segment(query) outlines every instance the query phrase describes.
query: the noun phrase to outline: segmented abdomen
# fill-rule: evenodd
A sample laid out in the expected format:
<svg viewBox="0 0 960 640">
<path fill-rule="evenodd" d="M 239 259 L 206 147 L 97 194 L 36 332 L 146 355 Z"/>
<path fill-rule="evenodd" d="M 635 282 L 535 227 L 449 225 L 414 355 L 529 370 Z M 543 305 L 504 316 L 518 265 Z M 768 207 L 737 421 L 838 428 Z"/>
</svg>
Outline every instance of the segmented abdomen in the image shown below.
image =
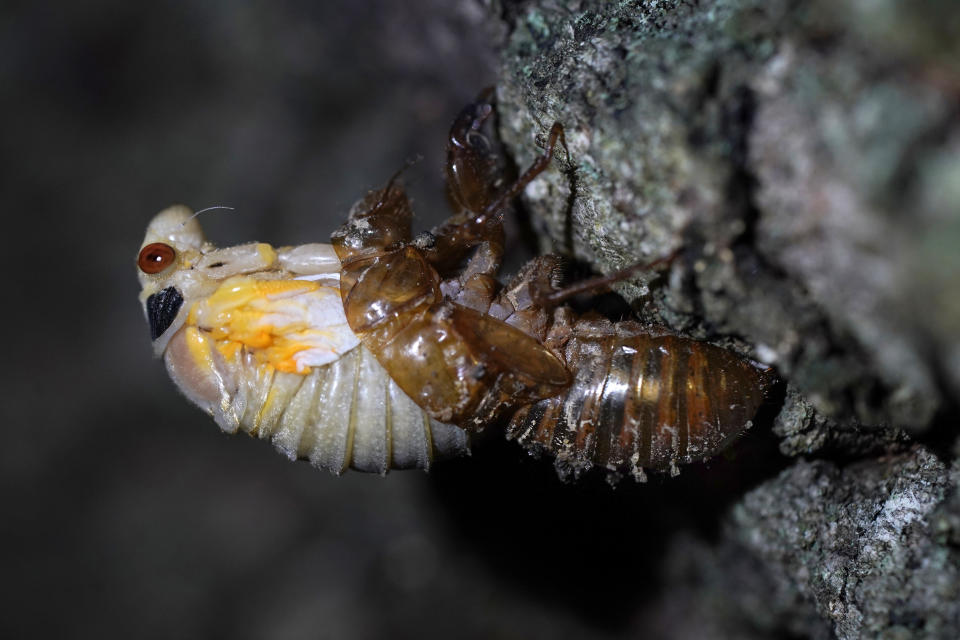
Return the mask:
<svg viewBox="0 0 960 640">
<path fill-rule="evenodd" d="M 270 437 L 277 448 L 291 458 L 306 458 L 316 466 L 338 473 L 348 468 L 371 472 L 385 473 L 388 469 L 429 468 L 433 459 L 463 455 L 468 451 L 467 435 L 459 428 L 433 420 L 401 390 L 367 349 L 361 345 L 325 367 L 315 367 L 308 376 L 275 372 L 264 402 L 255 413 L 256 419 L 241 422 L 241 427 L 263 438 Z"/>
<path fill-rule="evenodd" d="M 627 470 L 641 476 L 643 467 L 661 470 L 713 456 L 745 429 L 763 400 L 766 374 L 732 352 L 709 344 L 672 336 L 652 336 L 625 330 L 621 328 L 604 335 L 573 335 L 563 347 L 566 364 L 575 374 L 574 383 L 565 393 L 524 407 L 513 416 L 507 436 L 518 441 L 528 450 L 556 455 L 559 470 L 576 474 L 594 465 L 613 470 Z"/>
<path fill-rule="evenodd" d="M 277 449 L 292 459 L 307 459 L 316 466 L 338 474 L 349 468 L 370 472 L 385 473 L 388 469 L 429 468 L 433 460 L 463 455 L 468 452 L 468 438 L 462 429 L 433 420 L 406 395 L 365 347 L 359 345 L 327 365 L 313 367 L 308 375 L 284 372 L 259 362 L 247 351 L 239 350 L 228 359 L 211 349 L 204 350 L 207 356 L 198 360 L 193 354 L 204 355 L 203 341 L 188 347 L 186 328 L 172 340 L 165 355 L 168 371 L 188 397 L 211 414 L 223 430 L 232 433 L 239 430 L 264 439 L 270 438 Z"/>
</svg>

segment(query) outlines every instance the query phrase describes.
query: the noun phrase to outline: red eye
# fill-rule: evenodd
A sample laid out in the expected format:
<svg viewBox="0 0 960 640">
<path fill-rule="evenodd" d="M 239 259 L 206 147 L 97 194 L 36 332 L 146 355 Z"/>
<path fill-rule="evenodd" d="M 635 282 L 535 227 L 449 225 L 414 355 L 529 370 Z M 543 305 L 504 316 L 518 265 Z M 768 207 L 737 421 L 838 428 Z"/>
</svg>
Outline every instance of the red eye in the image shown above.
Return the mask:
<svg viewBox="0 0 960 640">
<path fill-rule="evenodd" d="M 156 274 L 164 270 L 174 262 L 176 257 L 176 251 L 170 246 L 163 243 L 152 243 L 143 247 L 138 258 L 138 266 L 144 273 L 151 274 Z"/>
</svg>

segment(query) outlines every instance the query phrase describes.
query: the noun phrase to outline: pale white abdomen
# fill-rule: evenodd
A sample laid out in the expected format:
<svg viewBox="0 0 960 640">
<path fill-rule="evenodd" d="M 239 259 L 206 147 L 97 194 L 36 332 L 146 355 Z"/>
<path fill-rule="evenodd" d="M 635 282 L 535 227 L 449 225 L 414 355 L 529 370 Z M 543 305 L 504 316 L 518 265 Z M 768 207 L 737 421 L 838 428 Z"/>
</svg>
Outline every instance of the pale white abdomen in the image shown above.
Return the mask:
<svg viewBox="0 0 960 640">
<path fill-rule="evenodd" d="M 428 468 L 433 460 L 463 455 L 468 452 L 468 440 L 464 430 L 432 420 L 395 384 L 372 354 L 361 344 L 327 365 L 313 367 L 308 375 L 281 371 L 257 362 L 251 353 L 241 350 L 229 359 L 222 356 L 203 333 L 187 325 L 169 343 L 164 358 L 170 375 L 184 394 L 212 416 L 224 431 L 233 433 L 239 430 L 274 442 L 275 447 L 291 459 L 306 459 L 316 466 L 338 474 L 350 468 L 368 472 L 386 473 L 389 469 Z"/>
</svg>

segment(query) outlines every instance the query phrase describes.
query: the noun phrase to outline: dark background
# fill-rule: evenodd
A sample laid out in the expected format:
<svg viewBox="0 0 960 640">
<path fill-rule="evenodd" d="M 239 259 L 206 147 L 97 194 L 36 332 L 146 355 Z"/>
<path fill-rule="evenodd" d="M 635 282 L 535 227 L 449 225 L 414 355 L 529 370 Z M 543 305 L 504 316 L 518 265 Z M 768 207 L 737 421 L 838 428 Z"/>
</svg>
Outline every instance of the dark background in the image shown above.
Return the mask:
<svg viewBox="0 0 960 640">
<path fill-rule="evenodd" d="M 444 216 L 441 173 L 445 132 L 459 108 L 496 77 L 497 27 L 480 3 L 418 2 L 152 2 L 104 2 L 6 5 L 0 14 L 0 73 L 4 130 L 0 147 L 5 277 L 1 472 L 4 491 L 0 528 L 0 637 L 435 637 L 605 637 L 646 633 L 640 622 L 670 598 L 661 588 L 662 559 L 675 538 L 715 535 L 727 502 L 781 466 L 770 438 L 758 433 L 727 459 L 668 478 L 610 489 L 599 474 L 565 486 L 547 461 L 536 461 L 495 436 L 482 439 L 471 459 L 440 465 L 433 471 L 334 477 L 277 456 L 266 443 L 226 435 L 179 396 L 152 352 L 137 296 L 134 259 L 150 216 L 171 203 L 235 206 L 237 211 L 204 214 L 209 238 L 224 246 L 257 239 L 280 245 L 326 240 L 354 201 L 418 153 L 424 159 L 407 174 L 420 225 L 428 226 Z"/>
</svg>

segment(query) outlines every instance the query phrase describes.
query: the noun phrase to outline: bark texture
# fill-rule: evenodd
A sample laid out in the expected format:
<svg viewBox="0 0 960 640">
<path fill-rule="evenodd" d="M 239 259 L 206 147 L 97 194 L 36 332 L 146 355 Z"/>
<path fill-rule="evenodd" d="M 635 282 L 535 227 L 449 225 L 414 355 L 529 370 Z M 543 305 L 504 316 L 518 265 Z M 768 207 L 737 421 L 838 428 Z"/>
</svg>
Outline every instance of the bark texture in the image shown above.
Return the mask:
<svg viewBox="0 0 960 640">
<path fill-rule="evenodd" d="M 783 632 L 824 637 L 956 637 L 960 630 L 960 553 L 958 529 L 957 405 L 960 386 L 960 15 L 951 3 L 720 0 L 716 3 L 554 1 L 505 3 L 495 6 L 506 25 L 498 94 L 501 135 L 522 167 L 537 154 L 535 142 L 555 120 L 564 123 L 568 152 L 524 196 L 544 250 L 565 253 L 604 273 L 666 255 L 679 246 L 683 252 L 662 282 L 636 278 L 619 289 L 644 317 L 774 365 L 787 386 L 773 430 L 786 457 L 806 456 L 744 496 L 727 515 L 719 543 L 684 540 L 671 547 L 668 576 L 673 602 L 698 603 L 691 613 L 665 601 L 640 616 L 668 636 L 761 637 Z"/>
</svg>

